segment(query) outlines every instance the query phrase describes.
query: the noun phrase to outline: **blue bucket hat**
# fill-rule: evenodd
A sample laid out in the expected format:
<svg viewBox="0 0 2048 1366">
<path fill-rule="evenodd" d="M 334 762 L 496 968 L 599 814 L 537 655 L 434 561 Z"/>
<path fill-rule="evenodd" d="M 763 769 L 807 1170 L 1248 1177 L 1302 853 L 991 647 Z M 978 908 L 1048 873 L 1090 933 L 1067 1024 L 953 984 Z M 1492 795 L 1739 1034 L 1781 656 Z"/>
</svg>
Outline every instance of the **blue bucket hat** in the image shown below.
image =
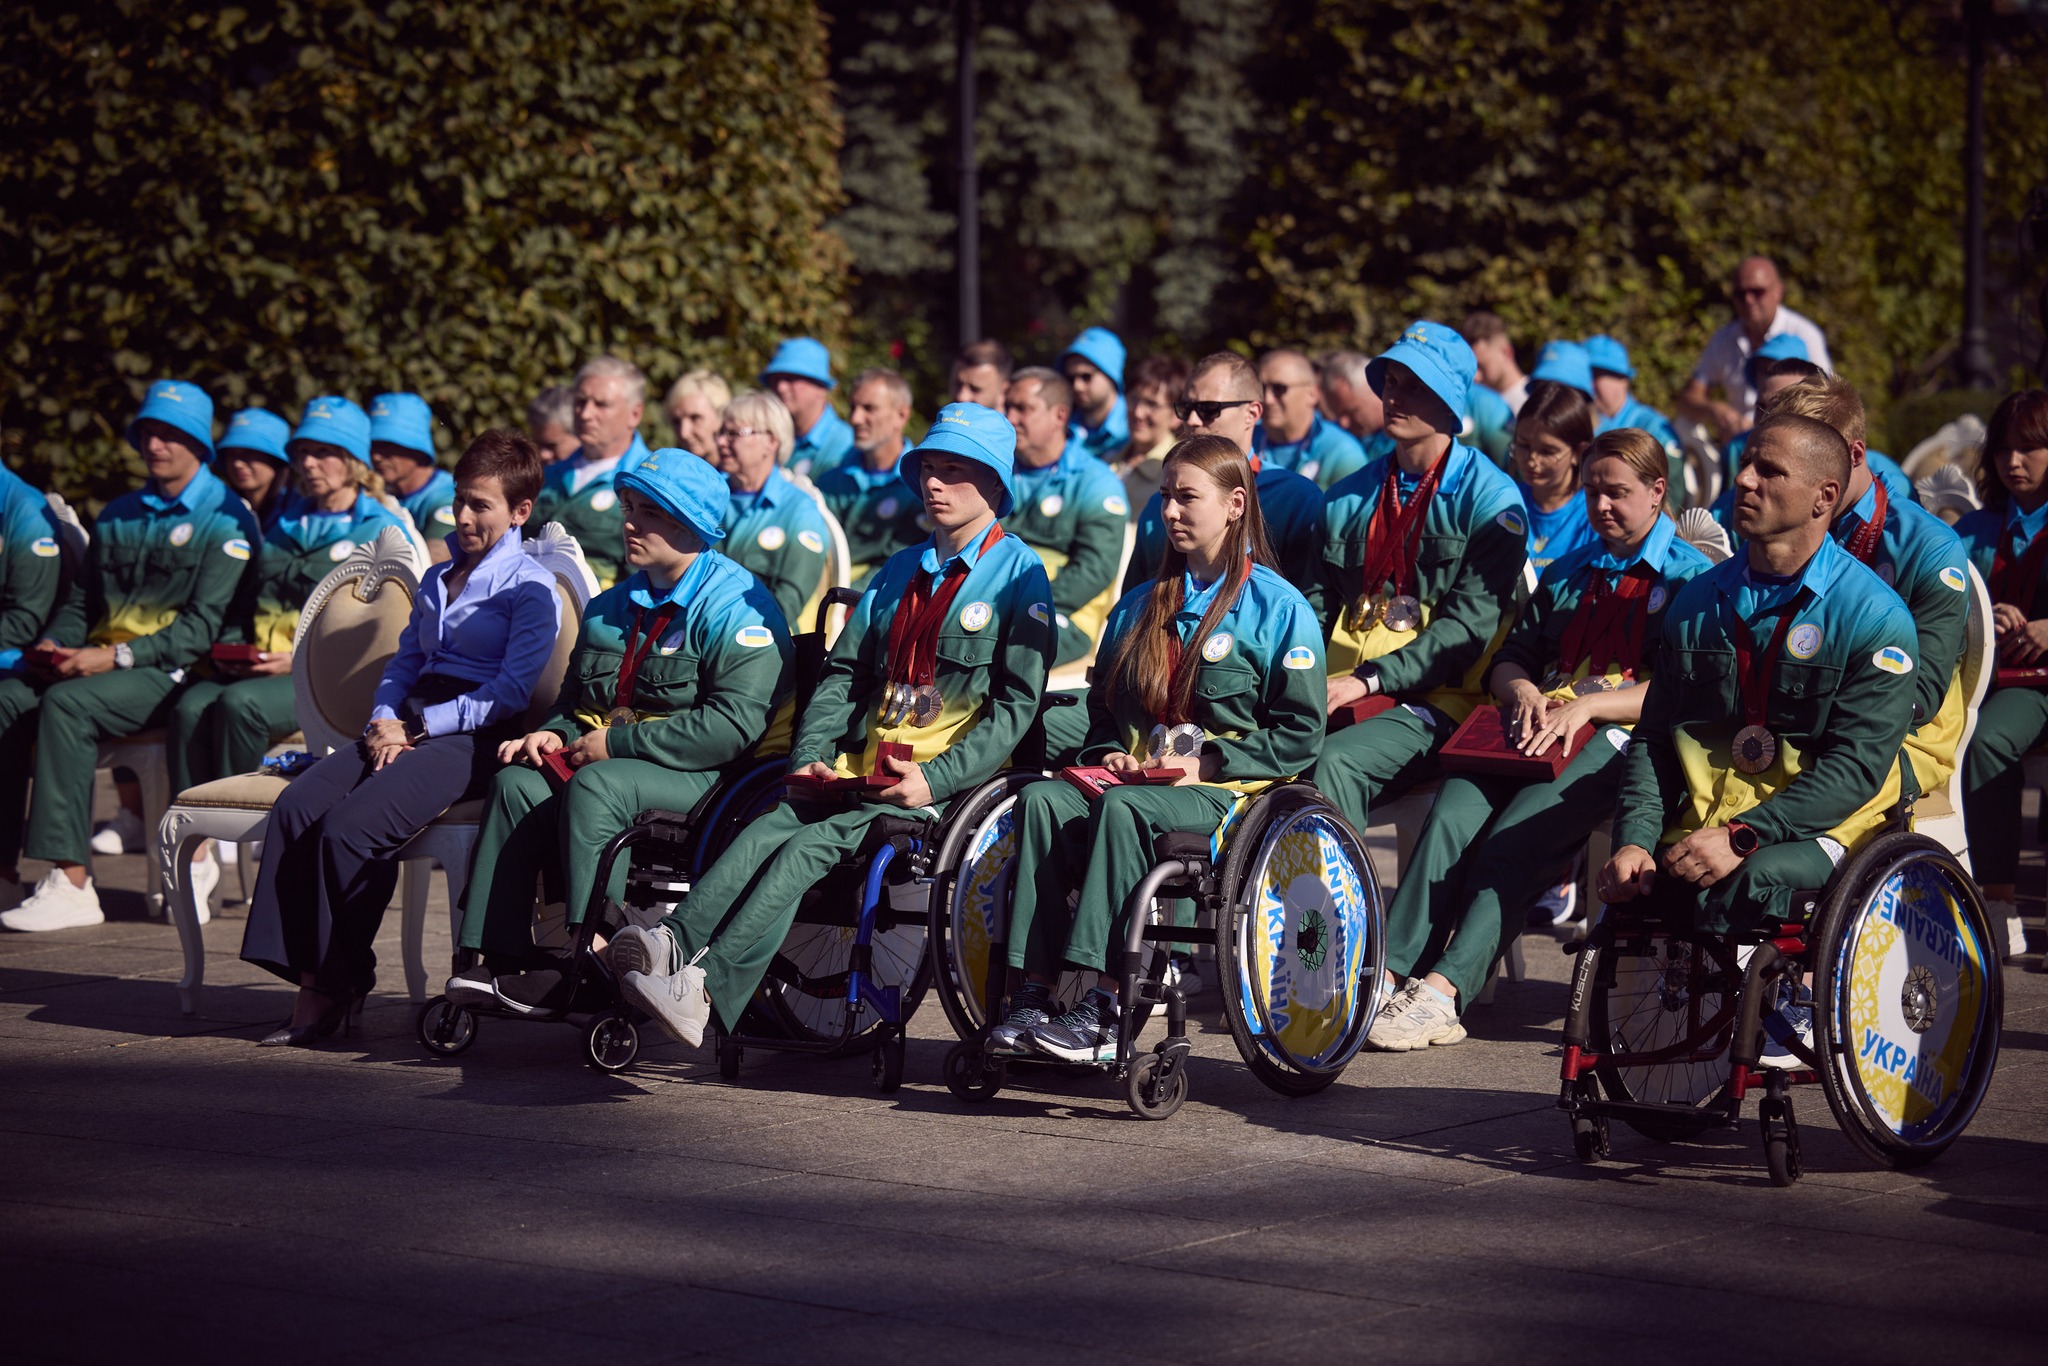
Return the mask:
<svg viewBox="0 0 2048 1366">
<path fill-rule="evenodd" d="M 1458 423 L 1466 408 L 1470 388 L 1477 373 L 1476 359 L 1468 343 L 1450 326 L 1420 318 L 1410 323 L 1394 344 L 1367 364 L 1367 382 L 1376 395 L 1384 395 L 1386 366 L 1391 362 L 1405 366 L 1446 405 L 1451 422 Z"/>
<path fill-rule="evenodd" d="M 361 408 L 346 397 L 328 395 L 315 398 L 308 403 L 286 447 L 303 440 L 317 441 L 339 447 L 355 458 L 366 463 L 370 457 L 370 420 Z"/>
<path fill-rule="evenodd" d="M 227 431 L 218 444 L 221 453 L 231 449 L 247 450 L 264 456 L 281 464 L 290 464 L 286 446 L 291 430 L 289 424 L 277 415 L 259 407 L 241 410 L 231 419 Z"/>
<path fill-rule="evenodd" d="M 783 340 L 769 362 L 760 373 L 759 382 L 766 385 L 773 374 L 790 375 L 815 381 L 828 389 L 837 387 L 831 372 L 830 355 L 824 344 L 811 337 L 797 337 Z"/>
<path fill-rule="evenodd" d="M 1632 379 L 1635 375 L 1626 346 L 1604 333 L 1586 338 L 1584 345 L 1590 366 L 1594 371 L 1602 371 Z"/>
<path fill-rule="evenodd" d="M 1592 370 L 1587 346 L 1568 340 L 1554 340 L 1545 344 L 1539 353 L 1535 366 L 1530 375 L 1531 381 L 1543 380 L 1559 383 L 1578 390 L 1590 398 L 1594 393 Z"/>
<path fill-rule="evenodd" d="M 985 465 L 997 474 L 1003 490 L 1001 505 L 996 509 L 997 517 L 1009 516 L 1014 506 L 1013 477 L 1016 431 L 1006 417 L 990 408 L 974 403 L 951 403 L 941 408 L 919 446 L 904 454 L 899 463 L 900 477 L 915 491 L 919 485 L 922 452 L 931 451 L 954 454 Z"/>
<path fill-rule="evenodd" d="M 728 481 L 706 460 L 678 447 L 656 449 L 616 476 L 614 489 L 632 489 L 655 501 L 668 514 L 694 531 L 707 546 L 725 538 L 722 522 L 731 502 Z"/>
<path fill-rule="evenodd" d="M 370 409 L 370 441 L 387 442 L 415 453 L 427 464 L 435 461 L 431 411 L 426 401 L 419 395 L 407 392 L 382 393 L 373 398 Z"/>
<path fill-rule="evenodd" d="M 1124 367 L 1127 356 L 1126 348 L 1117 335 L 1105 328 L 1091 327 L 1079 334 L 1059 358 L 1061 367 L 1068 356 L 1077 356 L 1094 366 L 1110 379 L 1121 394 L 1124 387 Z"/>
<path fill-rule="evenodd" d="M 1790 333 L 1781 333 L 1765 339 L 1745 364 L 1745 375 L 1751 387 L 1756 388 L 1758 373 L 1764 364 L 1781 359 L 1793 359 L 1811 361 L 1811 355 L 1802 338 Z"/>
<path fill-rule="evenodd" d="M 202 448 L 206 459 L 210 461 L 215 453 L 212 435 L 213 404 L 209 396 L 195 384 L 176 380 L 160 380 L 151 384 L 140 411 L 127 429 L 127 440 L 139 453 L 142 449 L 138 428 L 144 419 L 161 422 L 194 439 Z"/>
</svg>

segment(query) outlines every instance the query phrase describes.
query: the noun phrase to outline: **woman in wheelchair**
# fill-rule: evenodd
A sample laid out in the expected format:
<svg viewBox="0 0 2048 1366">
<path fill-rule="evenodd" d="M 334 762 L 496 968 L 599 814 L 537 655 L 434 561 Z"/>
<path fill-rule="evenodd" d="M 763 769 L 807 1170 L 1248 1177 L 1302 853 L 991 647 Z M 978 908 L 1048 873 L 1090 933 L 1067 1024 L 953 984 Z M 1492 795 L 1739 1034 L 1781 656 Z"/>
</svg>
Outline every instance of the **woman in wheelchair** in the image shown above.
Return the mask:
<svg viewBox="0 0 2048 1366">
<path fill-rule="evenodd" d="M 1668 459 L 1663 447 L 1645 431 L 1625 428 L 1608 432 L 1587 447 L 1578 479 L 1596 542 L 1569 551 L 1552 563 L 1495 656 L 1488 683 L 1509 717 L 1507 732 L 1522 753 L 1538 757 L 1560 749 L 1570 762 L 1550 781 L 1462 772 L 1446 777 L 1388 915 L 1389 989 L 1404 974 L 1410 978 L 1381 1011 L 1368 1036 L 1368 1047 L 1395 1052 L 1456 1043 L 1466 1036 L 1458 1017 L 1483 987 L 1494 963 L 1522 928 L 1524 912 L 1555 879 L 1590 833 L 1609 818 L 1620 786 L 1629 731 L 1642 712 L 1653 652 L 1667 608 L 1681 586 L 1712 566 L 1681 538 L 1663 510 Z"/>
<path fill-rule="evenodd" d="M 503 742 L 465 898 L 459 948 L 484 960 L 447 980 L 446 995 L 459 1006 L 496 1005 L 521 1015 L 551 1014 L 567 1006 L 573 978 L 559 957 L 535 950 L 530 935 L 537 875 L 559 891 L 571 927 L 581 923 L 590 902 L 600 854 L 607 842 L 648 809 L 690 810 L 718 779 L 718 770 L 747 754 L 762 737 L 789 691 L 790 639 L 779 606 L 753 575 L 716 550 L 729 497 L 726 483 L 709 464 L 684 450 L 656 451 L 617 478 L 629 577 L 589 601 L 554 713 L 540 730 Z M 628 869 L 622 859 L 614 868 L 608 895 L 619 896 Z"/>
<path fill-rule="evenodd" d="M 1011 510 L 1015 431 L 1001 413 L 964 402 L 943 407 L 920 446 L 901 457 L 905 479 L 919 494 L 934 529 L 928 543 L 893 554 L 864 594 L 824 663 L 816 690 L 802 716 L 790 758 L 793 789 L 786 800 L 741 832 L 672 913 L 651 929 L 627 928 L 609 949 L 625 997 L 681 1042 L 699 1044 L 713 1007 L 731 1033 L 790 930 L 803 895 L 838 862 L 853 855 L 876 820 L 891 813 L 927 813 L 993 777 L 1033 723 L 1056 646 L 1049 581 L 1035 553 L 996 520 Z"/>
<path fill-rule="evenodd" d="M 1156 580 L 1125 595 L 1107 622 L 1097 682 L 1088 695 L 1090 726 L 1081 761 L 1124 775 L 1146 770 L 1178 773 L 1170 785 L 1113 785 L 1092 801 L 1066 782 L 1032 783 L 1019 795 L 1017 872 L 1008 947 L 1010 965 L 1026 975 L 1007 1016 L 989 1035 L 988 1052 L 997 1056 L 1036 1053 L 1093 1064 L 1116 1056 L 1118 981 L 1106 973 L 1071 1011 L 1051 1019 L 1052 990 L 1063 965 L 1100 974 L 1127 900 L 1152 865 L 1155 838 L 1167 831 L 1214 833 L 1240 798 L 1311 767 L 1324 733 L 1323 638 L 1305 597 L 1272 568 L 1251 469 L 1234 441 L 1204 435 L 1179 442 L 1163 462 L 1161 496 L 1169 543 Z M 1063 910 L 1078 896 L 1070 924 Z"/>
</svg>

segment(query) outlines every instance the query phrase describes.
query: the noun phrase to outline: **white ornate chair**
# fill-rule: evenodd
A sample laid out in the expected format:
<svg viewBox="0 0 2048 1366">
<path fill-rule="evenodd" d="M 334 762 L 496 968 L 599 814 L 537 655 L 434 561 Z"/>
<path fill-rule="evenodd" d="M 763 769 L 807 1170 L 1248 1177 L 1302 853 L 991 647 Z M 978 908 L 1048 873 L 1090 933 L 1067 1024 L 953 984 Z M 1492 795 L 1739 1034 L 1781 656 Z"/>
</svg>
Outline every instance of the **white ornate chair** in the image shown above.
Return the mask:
<svg viewBox="0 0 2048 1366">
<path fill-rule="evenodd" d="M 423 956 L 424 921 L 432 866 L 442 868 L 447 889 L 452 933 L 459 933 L 463 897 L 484 810 L 483 798 L 457 803 L 416 835 L 397 855 L 405 864 L 401 889 L 403 962 L 409 996 L 415 1002 L 426 1000 L 428 979 Z M 579 632 L 583 609 L 599 588 L 576 539 L 554 522 L 525 542 L 525 551 L 555 575 L 561 616 L 555 649 L 533 688 L 524 724 L 529 731 L 554 706 Z"/>
<path fill-rule="evenodd" d="M 1073 690 L 1089 686 L 1100 643 L 1099 636 L 1085 655 L 1064 665 L 1057 666 L 1049 672 L 1046 684 L 1047 691 Z M 1124 529 L 1122 548 L 1112 584 L 1121 587 L 1134 553 L 1137 531 L 1136 520 L 1127 520 Z"/>
<path fill-rule="evenodd" d="M 829 546 L 825 566 L 816 590 L 801 609 L 798 620 L 786 623 L 792 636 L 818 626 L 820 607 L 826 594 L 835 587 L 849 586 L 854 582 L 850 548 L 843 527 L 818 488 L 805 475 L 791 475 L 791 480 L 814 502 L 827 524 Z M 824 617 L 825 644 L 828 649 L 850 614 L 845 607 L 835 607 Z"/>
<path fill-rule="evenodd" d="M 368 721 L 375 689 L 407 623 L 419 585 L 415 545 L 398 529 L 387 527 L 374 542 L 360 546 L 323 578 L 302 610 L 294 638 L 294 706 L 308 752 L 323 756 L 354 742 Z M 191 852 L 203 838 L 245 843 L 261 839 L 271 806 L 288 782 L 268 770 L 203 783 L 178 794 L 156 827 L 156 854 L 171 916 L 181 938 L 185 970 L 178 987 L 183 1012 L 193 1015 L 204 972 L 203 909 L 196 904 L 189 876 Z"/>
<path fill-rule="evenodd" d="M 1914 805 L 1912 828 L 1941 842 L 1956 855 L 1966 871 L 1973 871 L 1963 817 L 1964 760 L 1976 728 L 1979 710 L 1991 684 L 1996 662 L 1996 637 L 1992 625 L 1994 608 L 1986 585 L 1972 565 L 1969 569 L 1971 603 L 1961 675 L 1961 686 L 1966 707 L 1964 726 L 1956 748 L 1956 765 L 1944 789 L 1921 795 Z"/>
</svg>

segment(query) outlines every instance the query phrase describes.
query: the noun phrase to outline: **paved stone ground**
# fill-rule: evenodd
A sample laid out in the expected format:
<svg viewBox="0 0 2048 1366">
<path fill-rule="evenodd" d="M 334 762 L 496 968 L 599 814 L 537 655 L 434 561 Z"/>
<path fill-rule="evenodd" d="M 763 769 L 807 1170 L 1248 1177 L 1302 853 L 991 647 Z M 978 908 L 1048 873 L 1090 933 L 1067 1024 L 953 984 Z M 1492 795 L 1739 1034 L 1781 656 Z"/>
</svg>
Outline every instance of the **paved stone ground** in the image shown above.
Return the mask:
<svg viewBox="0 0 2048 1366">
<path fill-rule="evenodd" d="M 1808 1175 L 1790 1191 L 1767 1185 L 1753 1123 L 1690 1146 L 1657 1146 L 1617 1129 L 1615 1160 L 1593 1170 L 1576 1164 L 1553 1100 L 1567 960 L 1546 935 L 1530 939 L 1530 978 L 1471 1015 L 1472 1041 L 1423 1055 L 1363 1057 L 1332 1091 L 1293 1102 L 1270 1094 L 1243 1070 L 1206 994 L 1189 1105 L 1163 1125 L 1134 1120 L 1101 1080 L 1022 1083 L 981 1109 L 956 1104 L 937 1079 L 947 1031 L 935 1004 L 917 1019 L 905 1087 L 879 1097 L 863 1063 L 750 1058 L 738 1084 L 720 1083 L 707 1056 L 664 1044 L 620 1078 L 587 1071 L 568 1028 L 492 1021 L 458 1065 L 422 1057 L 402 992 L 374 996 L 362 1036 L 310 1052 L 252 1047 L 288 1010 L 287 989 L 236 961 L 243 914 L 231 907 L 208 927 L 211 980 L 196 1020 L 178 1015 L 176 935 L 142 913 L 140 857 L 102 860 L 114 919 L 99 931 L 0 937 L 0 1070 L 8 1159 L 0 1168 L 0 1354 L 10 1361 L 180 1360 L 598 1362 L 972 1359 L 987 1363 L 1111 1357 L 1175 1362 L 1322 1359 L 1724 1361 L 1751 1347 L 1777 1359 L 2039 1361 L 2048 1232 L 2048 976 L 2009 973 L 2005 1048 L 1988 1102 L 1970 1133 L 1929 1169 L 1873 1171 L 1834 1129 L 1817 1089 L 1799 1093 Z M 378 946 L 388 982 L 399 980 L 395 914 Z M 446 918 L 436 907 L 428 961 L 446 962 Z"/>
</svg>

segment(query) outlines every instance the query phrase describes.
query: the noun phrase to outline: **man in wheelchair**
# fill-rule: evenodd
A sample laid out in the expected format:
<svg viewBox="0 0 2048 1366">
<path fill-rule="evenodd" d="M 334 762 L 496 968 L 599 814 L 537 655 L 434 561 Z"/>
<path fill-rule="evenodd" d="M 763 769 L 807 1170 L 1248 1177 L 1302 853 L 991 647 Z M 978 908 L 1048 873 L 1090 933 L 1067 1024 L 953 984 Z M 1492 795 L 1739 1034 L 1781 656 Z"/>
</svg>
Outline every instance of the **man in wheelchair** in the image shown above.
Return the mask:
<svg viewBox="0 0 2048 1366">
<path fill-rule="evenodd" d="M 1747 549 L 1682 588 L 1665 619 L 1659 660 L 1629 752 L 1614 835 L 1615 855 L 1599 874 L 1600 895 L 1609 904 L 1639 902 L 1646 913 L 1713 933 L 1742 932 L 1787 914 L 1794 892 L 1822 887 L 1845 855 L 1878 829 L 1902 797 L 1901 745 L 1915 716 L 1916 623 L 1892 589 L 1828 535 L 1850 475 L 1850 448 L 1835 429 L 1806 417 L 1777 413 L 1756 425 L 1738 484 L 1734 518 Z M 1779 1044 L 1808 1025 L 1812 1013 L 1789 983 L 1765 1029 Z"/>
<path fill-rule="evenodd" d="M 789 932 L 803 894 L 839 861 L 855 852 L 876 820 L 897 811 L 928 814 L 995 775 L 1033 722 L 1057 645 L 1048 577 L 1035 552 L 998 522 L 1013 506 L 1014 429 L 1000 413 L 973 403 L 943 407 L 922 444 L 901 458 L 905 479 L 921 497 L 934 531 L 926 544 L 896 552 L 876 575 L 827 658 L 790 754 L 791 790 L 785 800 L 741 832 L 673 912 L 652 928 L 628 927 L 610 946 L 623 995 L 679 1041 L 699 1044 L 713 1008 L 733 1028 Z"/>
</svg>

